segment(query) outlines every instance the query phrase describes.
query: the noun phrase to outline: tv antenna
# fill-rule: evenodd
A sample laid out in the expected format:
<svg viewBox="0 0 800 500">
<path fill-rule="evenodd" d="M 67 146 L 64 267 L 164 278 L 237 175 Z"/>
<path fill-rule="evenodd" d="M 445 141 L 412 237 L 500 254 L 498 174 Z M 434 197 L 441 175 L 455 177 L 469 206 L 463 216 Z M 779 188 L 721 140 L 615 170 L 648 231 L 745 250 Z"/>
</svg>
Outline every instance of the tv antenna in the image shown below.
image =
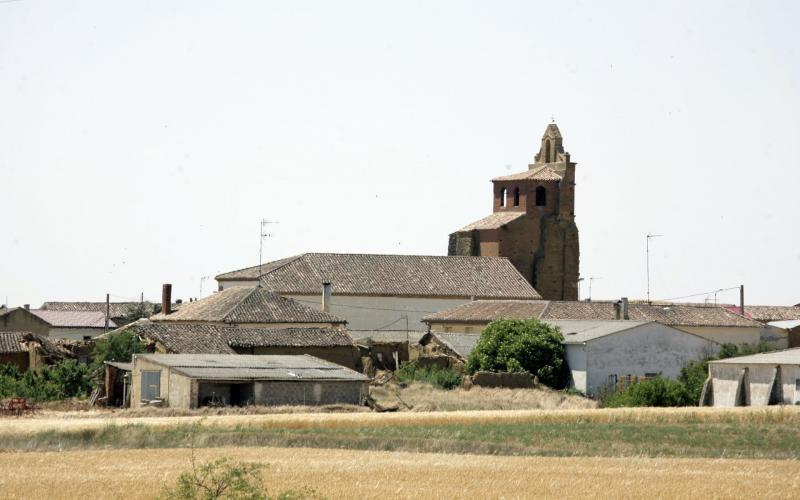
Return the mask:
<svg viewBox="0 0 800 500">
<path fill-rule="evenodd" d="M 603 278 L 602 277 L 590 276 L 589 279 L 589 284 L 588 301 L 591 301 L 592 297 L 592 284 L 594 280 L 598 280 Z"/>
<path fill-rule="evenodd" d="M 259 262 L 259 267 L 258 284 L 260 287 L 260 279 L 263 274 L 262 269 L 263 245 L 264 238 L 273 237 L 273 234 L 266 232 L 265 228 L 271 224 L 278 224 L 278 221 L 273 221 L 265 219 L 260 220 L 260 231 Z"/>
<path fill-rule="evenodd" d="M 650 306 L 651 303 L 650 296 L 650 277 L 649 254 L 649 244 L 651 239 L 664 236 L 660 234 L 652 234 L 648 233 L 646 236 L 646 259 L 647 281 L 647 302 Z"/>
</svg>

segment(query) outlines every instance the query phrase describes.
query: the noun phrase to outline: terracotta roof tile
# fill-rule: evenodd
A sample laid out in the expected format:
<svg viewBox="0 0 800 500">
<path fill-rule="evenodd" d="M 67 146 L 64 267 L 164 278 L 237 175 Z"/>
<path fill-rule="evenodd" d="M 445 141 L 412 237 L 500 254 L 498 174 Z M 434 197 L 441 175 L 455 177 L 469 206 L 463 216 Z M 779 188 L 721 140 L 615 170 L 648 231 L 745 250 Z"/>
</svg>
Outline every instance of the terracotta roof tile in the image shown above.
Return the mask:
<svg viewBox="0 0 800 500">
<path fill-rule="evenodd" d="M 49 323 L 52 327 L 71 328 L 104 328 L 105 324 L 105 313 L 96 311 L 57 311 L 38 309 L 31 309 L 30 313 Z M 109 320 L 109 327 L 114 328 L 118 327 L 113 320 Z"/>
<path fill-rule="evenodd" d="M 333 315 L 301 304 L 260 287 L 232 287 L 197 301 L 183 304 L 179 310 L 168 315 L 160 313 L 151 317 L 152 321 L 177 322 L 191 322 L 248 323 L 344 323 L 344 320 Z"/>
<path fill-rule="evenodd" d="M 523 301 L 519 300 L 480 300 L 469 302 L 459 306 L 425 316 L 422 321 L 431 322 L 478 322 L 491 321 L 498 318 L 509 319 L 523 319 L 538 318 L 547 305 L 548 301 L 538 300 Z"/>
<path fill-rule="evenodd" d="M 530 170 L 492 179 L 493 182 L 500 181 L 507 181 L 530 180 L 544 182 L 557 182 L 562 180 L 562 176 L 557 173 L 550 167 L 546 165 L 542 165 Z"/>
<path fill-rule="evenodd" d="M 27 346 L 23 343 L 25 332 L 0 332 L 0 354 L 6 354 L 27 352 Z"/>
<path fill-rule="evenodd" d="M 510 212 L 495 212 L 490 215 L 459 229 L 457 232 L 464 232 L 483 229 L 497 229 L 525 215 L 525 212 Z"/>
<path fill-rule="evenodd" d="M 352 346 L 352 341 L 343 328 L 295 328 L 279 329 L 244 327 L 220 325 L 154 322 L 146 320 L 139 320 L 114 332 L 131 331 L 141 338 L 159 342 L 169 353 L 222 354 L 235 353 L 234 347 L 329 347 Z"/>
</svg>

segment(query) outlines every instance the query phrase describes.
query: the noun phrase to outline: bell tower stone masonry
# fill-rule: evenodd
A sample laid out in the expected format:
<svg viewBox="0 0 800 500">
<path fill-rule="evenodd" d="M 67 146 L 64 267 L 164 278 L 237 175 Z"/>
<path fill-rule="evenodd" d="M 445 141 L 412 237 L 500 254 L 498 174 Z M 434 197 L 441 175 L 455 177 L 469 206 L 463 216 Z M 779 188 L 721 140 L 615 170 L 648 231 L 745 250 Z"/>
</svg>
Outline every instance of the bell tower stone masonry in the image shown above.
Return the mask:
<svg viewBox="0 0 800 500">
<path fill-rule="evenodd" d="M 508 258 L 545 300 L 578 300 L 579 242 L 574 208 L 575 192 L 575 163 L 571 161 L 570 154 L 564 150 L 562 136 L 556 124 L 551 122 L 547 127 L 541 141 L 540 149 L 526 171 L 493 179 L 493 214 L 466 226 L 449 235 L 448 255 L 497 256 Z"/>
</svg>

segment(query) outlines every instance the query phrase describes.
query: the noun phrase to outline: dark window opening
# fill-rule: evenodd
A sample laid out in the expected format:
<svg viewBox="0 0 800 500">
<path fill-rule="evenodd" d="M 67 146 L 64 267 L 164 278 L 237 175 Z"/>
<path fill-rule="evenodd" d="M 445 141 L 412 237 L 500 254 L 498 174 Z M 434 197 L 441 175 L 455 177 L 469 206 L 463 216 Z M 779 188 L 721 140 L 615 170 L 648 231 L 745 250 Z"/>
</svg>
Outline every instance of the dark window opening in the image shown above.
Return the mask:
<svg viewBox="0 0 800 500">
<path fill-rule="evenodd" d="M 544 162 L 549 162 L 551 161 L 550 156 L 550 140 L 546 138 L 545 145 L 545 157 Z"/>
<path fill-rule="evenodd" d="M 536 206 L 546 206 L 546 190 L 542 185 L 536 188 L 535 194 L 535 198 Z"/>
<path fill-rule="evenodd" d="M 513 205 L 515 206 L 519 206 L 520 202 L 520 191 L 518 187 L 514 189 Z"/>
<path fill-rule="evenodd" d="M 501 188 L 500 195 L 500 205 L 501 207 L 505 207 L 507 202 L 507 189 L 505 188 Z"/>
<path fill-rule="evenodd" d="M 160 379 L 161 371 L 143 370 L 141 372 L 141 399 L 149 401 L 159 399 L 160 397 Z"/>
</svg>

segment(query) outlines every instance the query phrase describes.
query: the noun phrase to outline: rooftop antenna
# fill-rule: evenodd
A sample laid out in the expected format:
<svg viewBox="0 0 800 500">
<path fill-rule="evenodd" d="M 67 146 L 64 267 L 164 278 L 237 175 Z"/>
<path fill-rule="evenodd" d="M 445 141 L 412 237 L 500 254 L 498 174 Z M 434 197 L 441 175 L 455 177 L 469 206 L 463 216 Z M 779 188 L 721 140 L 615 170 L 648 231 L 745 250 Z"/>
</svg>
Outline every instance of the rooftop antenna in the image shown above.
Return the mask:
<svg viewBox="0 0 800 500">
<path fill-rule="evenodd" d="M 259 265 L 258 286 L 260 286 L 260 279 L 263 274 L 262 269 L 263 243 L 264 238 L 272 237 L 274 235 L 265 232 L 265 227 L 271 224 L 277 224 L 279 221 L 271 221 L 263 218 L 260 222 L 260 237 L 259 260 Z"/>
<path fill-rule="evenodd" d="M 646 250 L 647 272 L 647 299 L 648 305 L 652 304 L 650 297 L 650 278 L 649 255 L 649 245 L 650 239 L 665 236 L 660 234 L 652 234 L 648 233 L 646 236 Z"/>
<path fill-rule="evenodd" d="M 200 279 L 200 283 L 199 298 L 202 298 L 203 296 L 203 285 L 206 280 L 210 278 L 210 275 L 205 275 L 207 276 L 201 276 Z"/>
</svg>

